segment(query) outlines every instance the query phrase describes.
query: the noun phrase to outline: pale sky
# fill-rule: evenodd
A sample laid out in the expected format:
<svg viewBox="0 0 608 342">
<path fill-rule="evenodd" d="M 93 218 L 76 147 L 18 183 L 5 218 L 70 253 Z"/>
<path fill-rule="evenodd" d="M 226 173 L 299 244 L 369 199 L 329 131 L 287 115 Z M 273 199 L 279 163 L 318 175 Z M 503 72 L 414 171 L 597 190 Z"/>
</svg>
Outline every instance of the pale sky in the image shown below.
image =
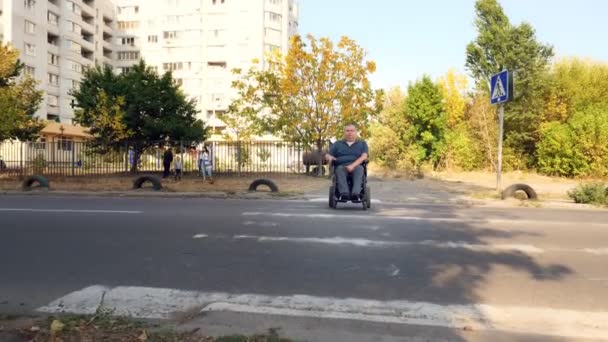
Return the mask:
<svg viewBox="0 0 608 342">
<path fill-rule="evenodd" d="M 464 73 L 465 53 L 466 45 L 476 37 L 474 25 L 474 0 L 376 0 L 372 1 L 350 0 L 300 0 L 300 33 L 304 35 L 310 33 L 318 37 L 325 36 L 335 39 L 344 34 L 354 39 L 368 51 L 370 58 L 378 63 L 378 71 L 372 77 L 373 86 L 385 88 L 399 85 L 403 87 L 426 73 L 436 79 L 452 67 Z M 608 28 L 605 23 L 608 13 L 608 0 L 500 0 L 503 7 L 513 23 L 524 21 L 530 22 L 536 30 L 538 39 L 554 46 L 557 57 L 579 56 L 608 62 Z"/>
</svg>

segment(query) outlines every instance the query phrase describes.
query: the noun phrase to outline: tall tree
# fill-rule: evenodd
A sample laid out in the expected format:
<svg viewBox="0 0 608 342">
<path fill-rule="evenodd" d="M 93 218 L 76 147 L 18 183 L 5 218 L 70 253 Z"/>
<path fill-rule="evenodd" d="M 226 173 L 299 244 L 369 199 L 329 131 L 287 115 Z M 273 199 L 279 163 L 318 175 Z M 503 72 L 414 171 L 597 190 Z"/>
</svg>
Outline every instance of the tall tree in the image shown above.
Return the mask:
<svg viewBox="0 0 608 342">
<path fill-rule="evenodd" d="M 74 94 L 77 110 L 75 121 L 85 126 L 95 128 L 92 132 L 98 145 L 105 146 L 109 143 L 134 142 L 135 154 L 134 168 L 136 169 L 139 158 L 145 149 L 160 143 L 182 141 L 193 143 L 203 142 L 208 132 L 202 121 L 196 118 L 198 113 L 194 100 L 188 100 L 169 72 L 160 76 L 142 61 L 128 72 L 117 76 L 108 68 L 97 67 L 87 72 L 79 89 Z M 113 141 L 107 141 L 110 135 Z"/>
<path fill-rule="evenodd" d="M 413 84 L 408 87 L 408 97 L 406 103 L 406 111 L 408 127 L 404 133 L 404 140 L 407 145 L 416 145 L 422 148 L 424 160 L 433 159 L 437 160 L 439 149 L 443 140 L 446 126 L 446 114 L 444 104 L 444 100 L 438 85 L 431 80 L 429 76 L 425 75 L 422 79 Z"/>
<path fill-rule="evenodd" d="M 34 116 L 42 99 L 43 93 L 37 90 L 37 82 L 29 76 L 20 77 L 23 69 L 23 64 L 18 61 L 19 51 L 0 42 L 0 141 L 10 139 L 31 140 L 36 138 L 44 125 L 42 121 L 35 118 Z"/>
<path fill-rule="evenodd" d="M 477 16 L 475 23 L 478 33 L 476 40 L 470 43 L 467 47 L 466 65 L 472 77 L 477 81 L 477 85 L 480 90 L 488 90 L 491 75 L 505 69 L 515 71 L 515 100 L 506 106 L 505 119 L 506 144 L 527 157 L 533 156 L 541 120 L 543 104 L 542 94 L 544 89 L 547 66 L 553 54 L 552 47 L 538 42 L 533 27 L 527 23 L 512 25 L 497 0 L 477 0 L 475 7 Z"/>
<path fill-rule="evenodd" d="M 382 92 L 373 90 L 368 76 L 376 70 L 375 63 L 366 59 L 366 52 L 351 39 L 343 36 L 336 44 L 327 38 L 317 39 L 310 35 L 305 40 L 298 36 L 291 37 L 289 53 L 285 57 L 275 53 L 267 58 L 267 68 L 255 66 L 244 74 L 242 70 L 234 70 L 241 77 L 232 84 L 239 94 L 225 116 L 226 122 L 244 116 L 257 133 L 270 132 L 290 141 L 300 142 L 307 146 L 315 146 L 319 151 L 330 138 L 339 137 L 345 124 L 351 122 L 359 124 L 363 135 L 367 135 L 367 122 L 380 111 Z"/>
<path fill-rule="evenodd" d="M 452 128 L 454 127 L 464 120 L 468 97 L 467 99 L 468 83 L 466 75 L 457 73 L 455 70 L 451 69 L 446 74 L 446 75 L 439 80 L 439 87 L 445 102 L 445 107 L 447 118 L 447 125 Z"/>
</svg>

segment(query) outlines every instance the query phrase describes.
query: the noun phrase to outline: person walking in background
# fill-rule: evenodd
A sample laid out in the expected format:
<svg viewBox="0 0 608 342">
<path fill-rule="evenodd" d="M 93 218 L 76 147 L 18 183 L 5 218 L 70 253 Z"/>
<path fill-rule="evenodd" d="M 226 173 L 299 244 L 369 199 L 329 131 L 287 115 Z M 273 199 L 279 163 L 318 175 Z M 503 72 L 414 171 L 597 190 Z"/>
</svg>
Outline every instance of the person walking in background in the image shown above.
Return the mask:
<svg viewBox="0 0 608 342">
<path fill-rule="evenodd" d="M 165 178 L 169 177 L 171 165 L 173 161 L 173 154 L 171 148 L 167 147 L 163 156 L 163 165 L 164 169 L 163 178 Z"/>
<path fill-rule="evenodd" d="M 199 155 L 199 159 L 198 161 L 199 165 L 199 169 L 204 181 L 206 176 L 208 176 L 211 183 L 213 183 L 212 172 L 212 168 L 211 157 L 208 148 L 205 146 Z"/>
<path fill-rule="evenodd" d="M 181 180 L 182 176 L 183 164 L 180 157 L 178 155 L 175 160 L 174 165 L 175 179 L 176 181 Z"/>
</svg>

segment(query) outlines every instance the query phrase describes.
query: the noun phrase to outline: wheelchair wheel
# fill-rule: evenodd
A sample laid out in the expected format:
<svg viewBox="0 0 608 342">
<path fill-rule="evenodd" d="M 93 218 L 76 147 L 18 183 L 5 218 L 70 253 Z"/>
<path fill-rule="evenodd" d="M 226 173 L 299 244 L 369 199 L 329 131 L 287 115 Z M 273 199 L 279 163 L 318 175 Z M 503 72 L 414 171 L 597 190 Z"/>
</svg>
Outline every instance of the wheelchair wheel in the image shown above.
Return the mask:
<svg viewBox="0 0 608 342">
<path fill-rule="evenodd" d="M 335 187 L 333 186 L 331 186 L 329 190 L 329 207 L 335 209 L 337 205 L 335 197 Z"/>
<path fill-rule="evenodd" d="M 368 209 L 371 208 L 371 191 L 370 187 L 366 187 L 366 195 L 365 202 Z"/>
</svg>

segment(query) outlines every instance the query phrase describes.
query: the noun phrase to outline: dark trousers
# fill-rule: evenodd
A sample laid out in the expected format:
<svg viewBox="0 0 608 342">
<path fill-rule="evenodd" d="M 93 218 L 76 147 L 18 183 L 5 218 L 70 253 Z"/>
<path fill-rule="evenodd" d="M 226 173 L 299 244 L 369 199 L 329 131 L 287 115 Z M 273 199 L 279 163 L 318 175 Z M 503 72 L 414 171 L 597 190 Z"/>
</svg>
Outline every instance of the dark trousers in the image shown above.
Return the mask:
<svg viewBox="0 0 608 342">
<path fill-rule="evenodd" d="M 360 194 L 362 190 L 362 183 L 364 175 L 364 168 L 360 165 L 355 168 L 352 173 L 353 184 L 352 193 L 348 186 L 348 177 L 349 173 L 345 166 L 342 165 L 337 167 L 335 171 L 338 187 L 339 193 L 343 195 L 347 194 L 351 194 L 356 195 Z"/>
<path fill-rule="evenodd" d="M 180 169 L 175 169 L 175 180 L 181 180 L 182 176 L 182 170 Z"/>
<path fill-rule="evenodd" d="M 171 163 L 164 162 L 163 164 L 164 170 L 163 174 L 163 178 L 165 178 L 169 177 L 170 173 L 170 169 Z"/>
</svg>

